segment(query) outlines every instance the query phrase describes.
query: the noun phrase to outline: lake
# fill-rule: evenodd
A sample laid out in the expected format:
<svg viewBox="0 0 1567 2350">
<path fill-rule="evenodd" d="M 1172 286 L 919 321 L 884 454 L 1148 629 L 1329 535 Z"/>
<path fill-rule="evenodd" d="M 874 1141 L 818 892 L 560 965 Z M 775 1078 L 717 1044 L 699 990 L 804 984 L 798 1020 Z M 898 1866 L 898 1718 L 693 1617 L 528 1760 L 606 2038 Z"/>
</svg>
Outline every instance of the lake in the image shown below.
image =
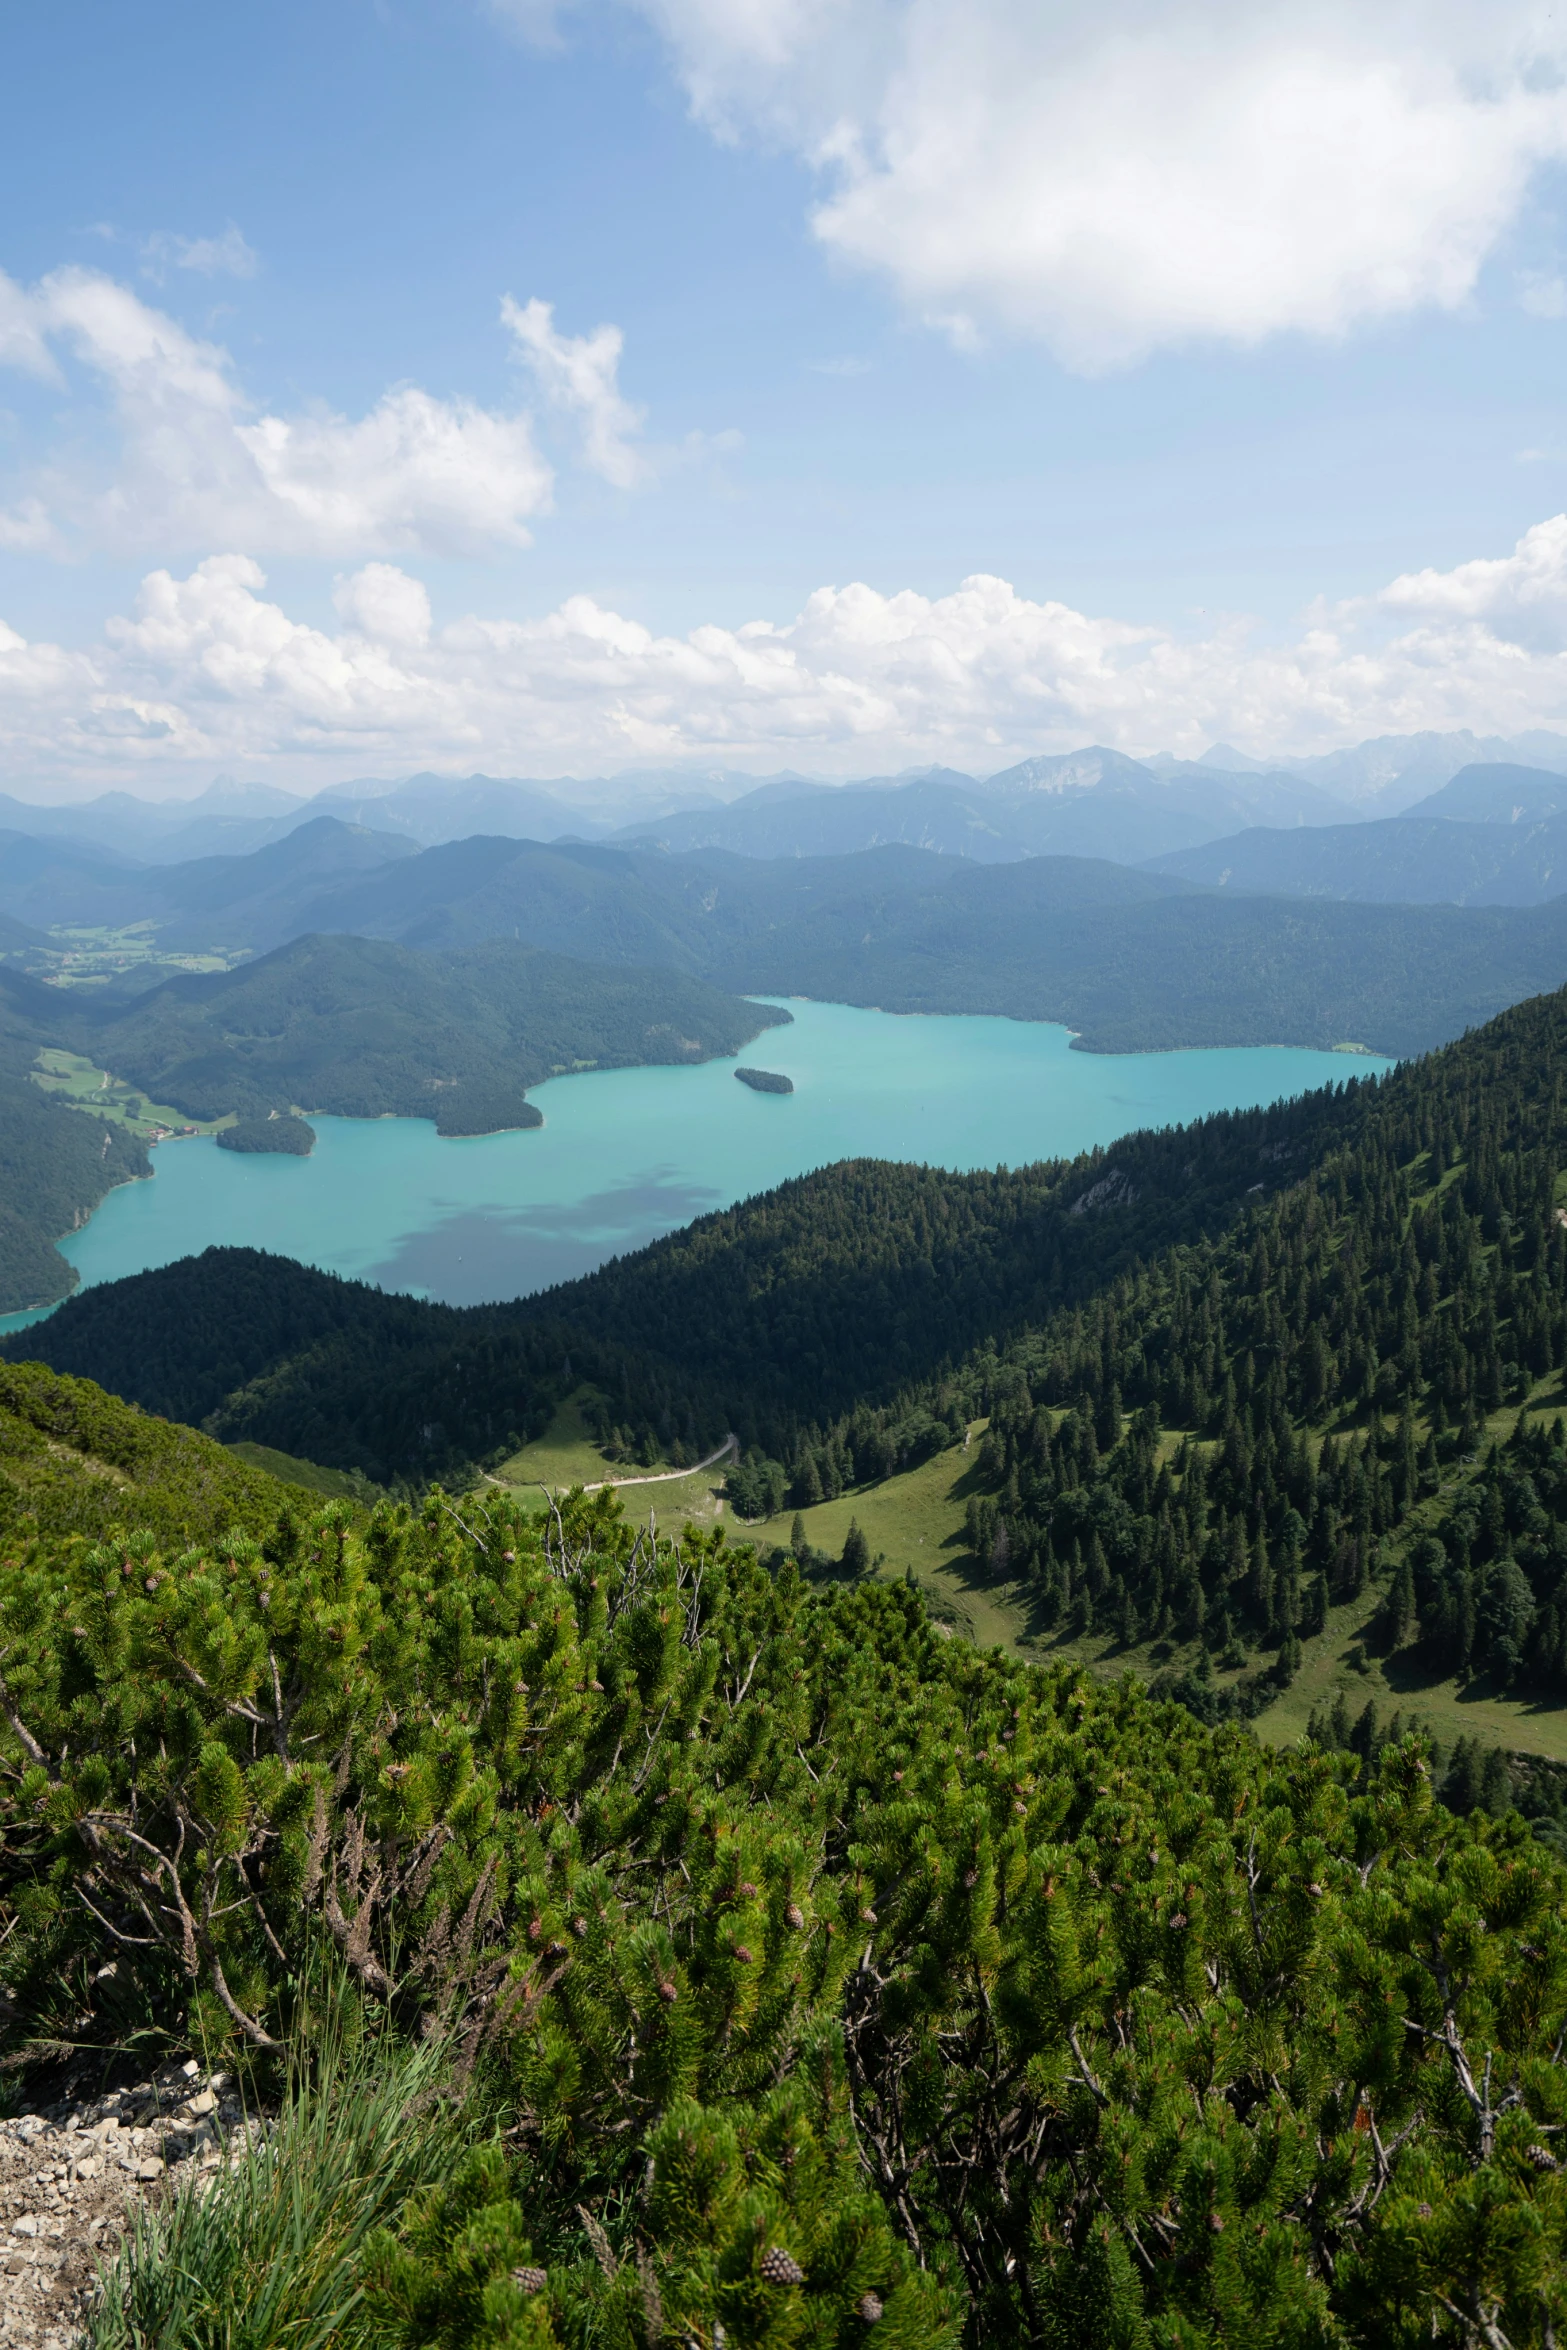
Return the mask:
<svg viewBox="0 0 1567 2350">
<path fill-rule="evenodd" d="M 1373 1058 L 1278 1047 L 1103 1056 L 1072 1051 L 1065 1028 L 996 1018 L 900 1015 L 797 1000 L 791 1027 L 766 1031 L 740 1058 L 793 1078 L 793 1095 L 760 1094 L 735 1081 L 733 1062 L 588 1073 L 555 1079 L 531 1092 L 546 1121 L 542 1129 L 478 1138 L 440 1139 L 429 1121 L 316 1119 L 317 1147 L 309 1159 L 227 1153 L 205 1137 L 165 1142 L 154 1150 L 155 1178 L 113 1191 L 84 1228 L 60 1243 L 85 1285 L 121 1277 L 218 1244 L 251 1244 L 390 1288 L 463 1305 L 516 1296 L 583 1273 L 699 1216 L 838 1158 L 871 1156 L 965 1169 L 1068 1155 L 1141 1127 L 1188 1121 L 1219 1109 L 1260 1104 L 1389 1065 Z M 0 1328 L 17 1329 L 38 1316 L 13 1315 Z"/>
</svg>

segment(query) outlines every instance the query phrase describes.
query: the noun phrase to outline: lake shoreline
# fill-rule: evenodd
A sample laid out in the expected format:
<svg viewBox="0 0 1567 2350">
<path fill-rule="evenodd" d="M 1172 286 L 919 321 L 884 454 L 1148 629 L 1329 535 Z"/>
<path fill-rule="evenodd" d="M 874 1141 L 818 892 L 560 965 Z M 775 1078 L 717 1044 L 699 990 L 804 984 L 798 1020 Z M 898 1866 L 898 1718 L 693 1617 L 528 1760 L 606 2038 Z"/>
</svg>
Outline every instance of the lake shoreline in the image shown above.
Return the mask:
<svg viewBox="0 0 1567 2350">
<path fill-rule="evenodd" d="M 824 1164 L 861 1157 L 967 1169 L 1065 1158 L 1143 1127 L 1183 1123 L 1221 1109 L 1248 1107 L 1331 1083 L 1381 1067 L 1379 1059 L 1283 1046 L 1187 1049 L 1138 1055 L 1077 1052 L 1064 1026 L 998 1015 L 887 1013 L 793 997 L 791 1021 L 768 1027 L 771 1057 L 794 1088 L 783 1116 L 776 1097 L 733 1082 L 738 1057 L 559 1073 L 534 1089 L 549 1106 L 542 1125 L 478 1136 L 438 1137 L 433 1118 L 312 1118 L 319 1139 L 312 1155 L 219 1153 L 211 1136 L 168 1136 L 191 1147 L 154 1160 L 154 1175 L 113 1186 L 83 1226 L 59 1238 L 83 1288 L 220 1245 L 249 1244 L 391 1289 L 463 1305 L 534 1293 Z M 11 1332 L 52 1311 L 64 1298 L 0 1319 Z"/>
</svg>

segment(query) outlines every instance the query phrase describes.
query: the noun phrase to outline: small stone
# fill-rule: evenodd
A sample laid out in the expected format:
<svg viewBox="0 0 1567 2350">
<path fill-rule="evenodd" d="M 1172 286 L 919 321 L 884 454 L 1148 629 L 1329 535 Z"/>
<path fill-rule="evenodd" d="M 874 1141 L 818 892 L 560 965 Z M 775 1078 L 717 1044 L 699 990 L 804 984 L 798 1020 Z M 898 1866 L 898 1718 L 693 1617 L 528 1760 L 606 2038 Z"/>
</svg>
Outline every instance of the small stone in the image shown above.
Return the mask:
<svg viewBox="0 0 1567 2350">
<path fill-rule="evenodd" d="M 189 2100 L 187 2109 L 193 2118 L 199 2119 L 216 2111 L 218 2102 L 216 2094 L 209 2088 L 199 2092 Z"/>
<path fill-rule="evenodd" d="M 135 2175 L 139 2180 L 152 2181 L 164 2176 L 166 2166 L 162 2158 L 157 2156 L 150 2156 L 139 2161 L 135 2167 Z"/>
<path fill-rule="evenodd" d="M 39 2222 L 36 2216 L 24 2215 L 13 2222 L 11 2231 L 14 2235 L 25 2238 L 35 2238 L 39 2232 Z"/>
</svg>

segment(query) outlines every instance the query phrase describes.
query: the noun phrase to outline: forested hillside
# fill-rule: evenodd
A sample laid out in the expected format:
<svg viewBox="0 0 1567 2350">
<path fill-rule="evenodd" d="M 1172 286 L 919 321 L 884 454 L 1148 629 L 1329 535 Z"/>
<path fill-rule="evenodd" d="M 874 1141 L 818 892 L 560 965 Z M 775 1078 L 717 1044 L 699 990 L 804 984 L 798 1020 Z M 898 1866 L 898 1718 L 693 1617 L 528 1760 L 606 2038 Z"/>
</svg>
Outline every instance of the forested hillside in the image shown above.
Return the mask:
<svg viewBox="0 0 1567 2350">
<path fill-rule="evenodd" d="M 1567 881 L 1567 812 L 1510 824 L 1415 816 L 1287 832 L 1257 828 L 1153 860 L 1149 869 L 1237 892 L 1293 895 L 1382 903 L 1448 903 L 1466 906 L 1520 906 L 1540 904 L 1562 895 Z"/>
<path fill-rule="evenodd" d="M 29 1078 L 39 1042 L 38 1015 L 53 1012 L 49 992 L 16 974 L 0 972 L 0 1313 L 46 1304 L 68 1295 L 76 1275 L 54 1245 L 58 1237 L 79 1226 L 112 1186 L 151 1172 L 146 1148 L 132 1133 L 77 1115 L 40 1090 Z"/>
<path fill-rule="evenodd" d="M 36 1364 L 0 1366 L 0 1557 L 38 1538 L 53 1546 L 76 1536 L 98 1541 L 129 1524 L 166 1548 L 210 1541 L 234 1528 L 255 1535 L 272 1528 L 288 1498 L 278 1482 L 242 1464 L 221 1446 L 192 1429 L 146 1415 L 91 1383 L 61 1377 Z"/>
<path fill-rule="evenodd" d="M 1477 1441 L 1500 1408 L 1555 1396 L 1567 1349 L 1567 1236 L 1556 1209 L 1566 1135 L 1567 995 L 1531 1002 L 1429 1060 L 1280 1106 L 1128 1141 L 1070 1164 L 965 1177 L 855 1163 L 800 1180 L 537 1300 L 457 1314 L 226 1251 L 91 1293 L 13 1344 L 213 1428 L 384 1478 L 500 1455 L 582 1378 L 596 1386 L 601 1435 L 612 1452 L 689 1459 L 726 1429 L 802 1505 L 923 1460 L 988 1411 L 987 1492 L 974 1501 L 971 1542 L 1032 1584 L 1046 1624 L 1101 1629 L 1129 1646 L 1179 1633 L 1230 1677 L 1191 1697 L 1200 1707 L 1260 1705 L 1290 1677 L 1299 1636 L 1373 1581 L 1386 1591 L 1385 1642 L 1420 1649 L 1434 1678 L 1461 1669 L 1508 1691 L 1567 1689 L 1567 1468 L 1537 1423 L 1492 1461 Z"/>
<path fill-rule="evenodd" d="M 307 937 L 234 971 L 171 980 L 147 997 L 96 1018 L 91 1004 L 78 1011 L 72 1032 L 83 1046 L 155 1096 L 200 1117 L 298 1107 L 349 1116 L 432 1115 L 441 1133 L 469 1134 L 540 1122 L 523 1089 L 573 1068 L 692 1061 L 733 1052 L 788 1014 L 738 1001 L 699 979 L 667 971 L 595 967 L 501 941 L 435 958 L 397 945 L 343 937 Z"/>
<path fill-rule="evenodd" d="M 1567 976 L 1567 902 L 1521 909 L 1348 905 L 1218 897 L 1187 882 L 1083 857 L 1049 856 L 989 866 L 892 845 L 855 856 L 752 859 L 711 851 L 664 857 L 645 850 L 474 840 L 428 851 L 312 906 L 314 924 L 435 947 L 513 934 L 564 953 L 669 964 L 738 990 L 864 1003 L 899 1011 L 989 1013 L 1066 1022 L 1090 1050 L 1123 1051 L 1201 1045 L 1358 1042 L 1392 1054 L 1422 1051 Z"/>
</svg>

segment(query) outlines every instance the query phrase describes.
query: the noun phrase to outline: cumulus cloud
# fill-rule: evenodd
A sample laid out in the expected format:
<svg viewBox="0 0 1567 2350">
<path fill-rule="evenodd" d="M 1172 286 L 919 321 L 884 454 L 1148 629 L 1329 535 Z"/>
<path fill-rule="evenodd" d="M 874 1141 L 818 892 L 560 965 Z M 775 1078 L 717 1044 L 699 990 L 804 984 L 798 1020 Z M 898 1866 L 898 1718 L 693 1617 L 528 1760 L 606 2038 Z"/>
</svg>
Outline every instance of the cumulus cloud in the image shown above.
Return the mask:
<svg viewBox="0 0 1567 2350">
<path fill-rule="evenodd" d="M 46 550 L 84 539 L 122 551 L 238 544 L 250 551 L 349 559 L 406 552 L 469 554 L 529 544 L 529 522 L 550 505 L 554 479 L 525 412 L 497 413 L 462 398 L 442 400 L 414 386 L 389 391 L 366 416 L 350 419 L 323 409 L 287 416 L 259 412 L 246 397 L 228 355 L 102 272 L 68 267 L 26 290 L 0 274 L 0 364 L 55 377 L 66 353 L 104 386 L 116 416 L 121 448 L 110 478 L 95 481 L 77 470 L 46 472 L 0 520 L 0 543 Z M 608 419 L 614 366 L 597 414 Z"/>
<path fill-rule="evenodd" d="M 544 396 L 558 409 L 574 417 L 580 428 L 584 463 L 614 485 L 630 489 L 645 477 L 646 459 L 632 444 L 643 423 L 643 413 L 625 400 L 618 387 L 618 371 L 624 340 L 619 328 L 605 323 L 581 338 L 562 335 L 554 327 L 553 305 L 534 297 L 521 306 L 508 294 L 501 302 L 501 316 Z"/>
<path fill-rule="evenodd" d="M 1336 335 L 1360 321 L 1461 304 L 1521 206 L 1535 170 L 1567 153 L 1567 19 L 1534 0 L 1302 0 L 1288 11 L 1239 0 L 830 0 L 627 0 L 663 32 L 696 115 L 723 138 L 758 138 L 793 149 L 823 175 L 815 232 L 836 255 L 885 275 L 915 310 L 963 341 L 995 329 L 1040 337 L 1080 368 L 1128 363 L 1161 346 L 1210 337 L 1245 345 L 1288 329 Z M 538 0 L 517 0 L 512 13 L 542 22 Z"/>
<path fill-rule="evenodd" d="M 979 574 L 938 598 L 854 584 L 819 588 L 795 616 L 663 635 L 584 596 L 539 617 L 434 619 L 424 584 L 399 566 L 377 560 L 338 581 L 335 630 L 297 620 L 268 595 L 261 567 L 245 555 L 214 556 L 181 577 L 164 568 L 146 577 L 134 606 L 85 651 L 31 642 L 0 622 L 0 755 L 17 774 L 101 783 L 250 761 L 304 782 L 414 766 L 547 774 L 689 758 L 854 774 L 933 759 L 985 773 L 1034 751 L 1103 741 L 1134 752 L 1166 747 L 1193 753 L 1217 735 L 1274 751 L 1319 749 L 1378 734 L 1461 727 L 1500 733 L 1567 724 L 1567 515 L 1529 530 L 1510 554 L 1399 577 L 1377 597 L 1317 614 L 1291 640 L 1270 644 L 1237 620 L 1196 638 L 1022 596 L 1004 580 Z"/>
</svg>

